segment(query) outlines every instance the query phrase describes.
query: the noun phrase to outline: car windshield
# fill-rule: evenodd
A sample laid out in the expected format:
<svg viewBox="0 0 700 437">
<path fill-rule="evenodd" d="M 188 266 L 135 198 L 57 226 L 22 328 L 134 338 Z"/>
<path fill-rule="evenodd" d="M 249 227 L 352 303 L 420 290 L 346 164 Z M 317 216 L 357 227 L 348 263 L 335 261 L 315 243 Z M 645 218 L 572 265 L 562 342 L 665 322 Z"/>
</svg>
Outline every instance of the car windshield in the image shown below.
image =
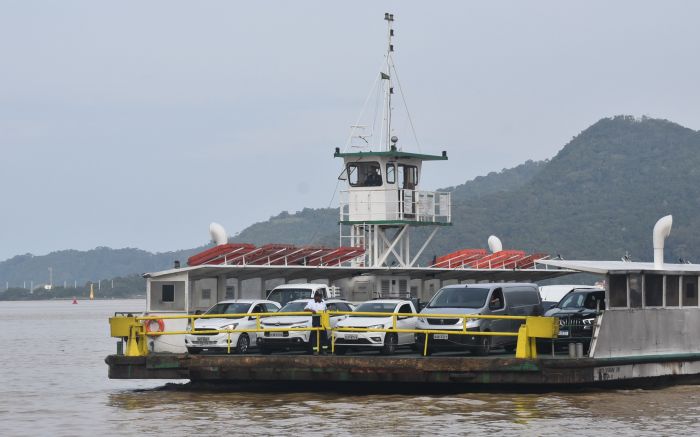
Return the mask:
<svg viewBox="0 0 700 437">
<path fill-rule="evenodd" d="M 354 311 L 359 313 L 363 312 L 386 313 L 393 313 L 397 305 L 396 303 L 369 302 L 365 302 L 357 307 Z M 385 317 L 380 315 L 375 316 L 371 315 L 351 315 L 351 317 Z"/>
<path fill-rule="evenodd" d="M 283 306 L 287 304 L 292 301 L 299 299 L 307 299 L 312 297 L 312 290 L 307 288 L 294 289 L 288 288 L 283 289 L 276 289 L 271 291 L 267 299 L 278 302 Z"/>
<path fill-rule="evenodd" d="M 281 309 L 277 312 L 299 312 L 304 311 L 305 306 L 306 308 L 307 303 L 306 301 L 302 301 L 300 302 L 291 302 L 286 305 Z"/>
<path fill-rule="evenodd" d="M 584 303 L 586 298 L 589 293 L 583 292 L 572 292 L 563 298 L 558 305 L 559 308 L 564 309 L 573 309 L 584 308 Z"/>
<path fill-rule="evenodd" d="M 582 309 L 584 308 L 594 310 L 598 308 L 603 310 L 605 306 L 603 292 L 598 292 L 596 293 L 580 291 L 581 292 L 573 292 L 567 295 L 561 300 L 557 306 L 562 309 Z"/>
<path fill-rule="evenodd" d="M 487 297 L 490 289 L 486 288 L 475 288 L 467 287 L 463 288 L 443 288 L 433 297 L 426 308 L 481 308 L 485 306 Z"/>
<path fill-rule="evenodd" d="M 247 313 L 252 303 L 219 303 L 208 309 L 205 314 L 240 314 Z"/>
</svg>

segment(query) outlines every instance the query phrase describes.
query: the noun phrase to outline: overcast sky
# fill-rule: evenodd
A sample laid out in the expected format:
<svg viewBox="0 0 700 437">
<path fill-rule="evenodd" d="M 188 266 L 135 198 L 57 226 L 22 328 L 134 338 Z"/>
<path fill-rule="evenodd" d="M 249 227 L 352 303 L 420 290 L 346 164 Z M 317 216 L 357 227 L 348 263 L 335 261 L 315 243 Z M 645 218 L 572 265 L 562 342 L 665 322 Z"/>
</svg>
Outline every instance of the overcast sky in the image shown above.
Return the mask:
<svg viewBox="0 0 700 437">
<path fill-rule="evenodd" d="M 89 249 L 97 246 L 136 247 L 153 251 L 179 250 L 208 242 L 208 223 L 218 221 L 232 234 L 284 210 L 329 206 L 341 164 L 332 158 L 334 146 L 343 146 L 382 63 L 386 29 L 383 12 L 395 13 L 397 67 L 423 152 L 449 151 L 449 162 L 428 163 L 421 182 L 426 190 L 455 185 L 474 177 L 531 160 L 550 158 L 571 138 L 601 117 L 628 114 L 667 118 L 694 129 L 700 128 L 700 3 L 689 1 L 644 2 L 638 1 L 452 1 L 431 2 L 395 1 L 267 1 L 263 2 L 121 1 L 117 2 L 0 0 L 0 260 L 24 253 L 44 254 L 59 249 Z M 409 134 L 400 134 L 404 148 L 411 149 Z"/>
</svg>

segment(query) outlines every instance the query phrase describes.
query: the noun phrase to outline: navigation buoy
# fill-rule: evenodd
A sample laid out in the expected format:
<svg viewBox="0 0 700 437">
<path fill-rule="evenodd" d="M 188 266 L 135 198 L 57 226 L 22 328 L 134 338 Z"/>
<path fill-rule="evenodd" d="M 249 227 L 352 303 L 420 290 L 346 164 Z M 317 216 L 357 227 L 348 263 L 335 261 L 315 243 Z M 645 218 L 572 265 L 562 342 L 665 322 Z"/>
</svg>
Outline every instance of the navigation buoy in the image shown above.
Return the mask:
<svg viewBox="0 0 700 437">
<path fill-rule="evenodd" d="M 72 303 L 73 304 L 77 304 L 78 302 L 77 303 L 77 299 L 78 298 L 74 297 Z"/>
</svg>

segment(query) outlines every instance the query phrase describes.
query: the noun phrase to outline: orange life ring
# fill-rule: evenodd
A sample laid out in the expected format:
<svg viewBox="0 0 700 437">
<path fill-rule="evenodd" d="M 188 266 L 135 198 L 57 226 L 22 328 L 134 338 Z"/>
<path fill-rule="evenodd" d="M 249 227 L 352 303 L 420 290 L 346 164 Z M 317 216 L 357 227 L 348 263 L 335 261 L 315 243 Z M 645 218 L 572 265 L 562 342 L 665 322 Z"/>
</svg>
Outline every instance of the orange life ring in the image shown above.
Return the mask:
<svg viewBox="0 0 700 437">
<path fill-rule="evenodd" d="M 163 320 L 161 319 L 150 319 L 145 322 L 145 331 L 146 333 L 153 332 L 163 332 L 165 329 L 165 325 Z M 158 325 L 158 330 L 155 330 L 155 331 L 151 329 L 151 324 L 155 321 Z"/>
</svg>

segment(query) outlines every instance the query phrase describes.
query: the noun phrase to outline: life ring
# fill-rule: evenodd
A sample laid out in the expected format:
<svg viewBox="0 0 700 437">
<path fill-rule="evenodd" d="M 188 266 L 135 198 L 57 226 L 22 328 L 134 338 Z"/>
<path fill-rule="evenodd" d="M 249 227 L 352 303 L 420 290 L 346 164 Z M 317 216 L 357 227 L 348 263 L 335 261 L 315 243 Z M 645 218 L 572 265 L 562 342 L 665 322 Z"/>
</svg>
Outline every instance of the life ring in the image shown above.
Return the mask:
<svg viewBox="0 0 700 437">
<path fill-rule="evenodd" d="M 144 324 L 146 333 L 153 332 L 161 332 L 165 331 L 165 325 L 163 320 L 161 319 L 148 319 L 150 320 L 146 320 Z M 155 322 L 158 326 L 158 330 L 152 330 L 151 325 Z"/>
</svg>

